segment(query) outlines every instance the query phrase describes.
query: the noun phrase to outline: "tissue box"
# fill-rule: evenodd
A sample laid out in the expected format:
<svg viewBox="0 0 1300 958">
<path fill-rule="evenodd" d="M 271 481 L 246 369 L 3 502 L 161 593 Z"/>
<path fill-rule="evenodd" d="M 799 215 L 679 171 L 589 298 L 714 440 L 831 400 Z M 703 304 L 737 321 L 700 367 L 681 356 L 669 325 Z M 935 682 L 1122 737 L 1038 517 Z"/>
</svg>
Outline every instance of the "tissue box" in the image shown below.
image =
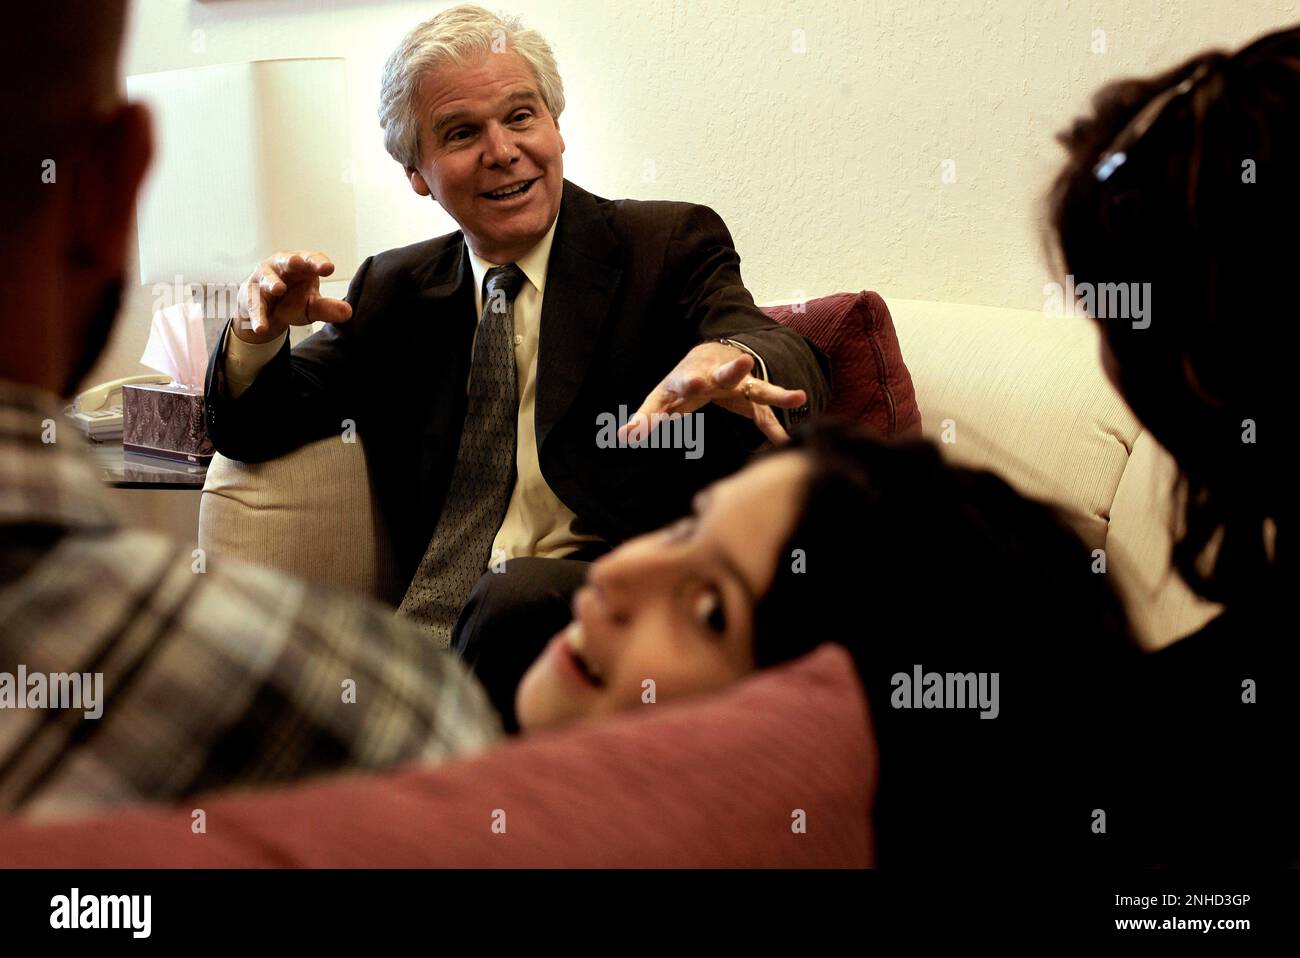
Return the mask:
<svg viewBox="0 0 1300 958">
<path fill-rule="evenodd" d="M 127 451 L 204 465 L 209 464 L 216 451 L 207 433 L 204 415 L 204 397 L 202 389 L 177 385 L 142 384 L 123 386 L 123 449 Z"/>
</svg>

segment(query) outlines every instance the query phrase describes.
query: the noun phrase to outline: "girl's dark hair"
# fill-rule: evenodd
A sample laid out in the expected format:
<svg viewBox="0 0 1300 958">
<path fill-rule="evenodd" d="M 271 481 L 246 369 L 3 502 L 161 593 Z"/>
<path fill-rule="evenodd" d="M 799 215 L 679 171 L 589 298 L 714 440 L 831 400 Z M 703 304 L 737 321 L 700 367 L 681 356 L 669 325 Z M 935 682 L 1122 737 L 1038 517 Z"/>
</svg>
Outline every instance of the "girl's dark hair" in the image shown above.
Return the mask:
<svg viewBox="0 0 1300 958">
<path fill-rule="evenodd" d="M 1097 319 L 1116 366 L 1119 388 L 1141 421 L 1178 461 L 1180 513 L 1173 559 L 1177 571 L 1202 596 L 1225 603 L 1273 591 L 1292 562 L 1285 539 L 1293 520 L 1287 449 L 1295 405 L 1293 380 L 1300 312 L 1291 284 L 1297 267 L 1296 231 L 1300 228 L 1300 27 L 1263 37 L 1234 54 L 1209 51 L 1155 77 L 1114 82 L 1095 95 L 1092 114 L 1058 136 L 1070 154 L 1049 195 L 1051 217 L 1063 267 L 1080 284 L 1150 283 L 1149 328 L 1138 328 L 1124 315 Z"/>
<path fill-rule="evenodd" d="M 860 429 L 822 422 L 796 434 L 788 447 L 808 455 L 811 466 L 799 518 L 777 560 L 775 579 L 755 610 L 755 658 L 760 668 L 795 657 L 830 639 L 850 650 L 864 688 L 880 757 L 880 783 L 875 809 L 878 857 L 883 864 L 951 862 L 957 856 L 1005 855 L 1031 851 L 1033 842 L 1087 842 L 1091 810 L 1104 802 L 1098 787 L 1069 780 L 1087 766 L 1078 747 L 1082 737 L 1099 732 L 1096 722 L 1110 701 L 1109 683 L 1138 653 L 1128 640 L 1125 615 L 1090 553 L 1050 508 L 1023 498 L 992 473 L 947 466 L 930 444 L 885 445 Z M 995 719 L 979 719 L 979 709 L 896 709 L 894 675 L 912 676 L 915 667 L 935 673 L 999 673 L 999 713 Z"/>
</svg>

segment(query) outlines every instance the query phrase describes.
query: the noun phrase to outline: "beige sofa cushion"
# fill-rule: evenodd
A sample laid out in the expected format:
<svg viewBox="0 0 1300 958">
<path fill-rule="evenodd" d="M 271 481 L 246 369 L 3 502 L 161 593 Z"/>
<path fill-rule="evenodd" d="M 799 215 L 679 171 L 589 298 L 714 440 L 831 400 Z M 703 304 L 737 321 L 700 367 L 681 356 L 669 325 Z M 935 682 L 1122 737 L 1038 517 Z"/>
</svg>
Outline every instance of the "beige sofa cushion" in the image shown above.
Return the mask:
<svg viewBox="0 0 1300 958">
<path fill-rule="evenodd" d="M 1144 646 L 1155 649 L 1193 631 L 1215 614 L 1218 608 L 1197 598 L 1170 568 L 1172 487 L 1177 465 L 1143 428 L 1101 369 L 1097 328 L 1090 320 L 1049 317 L 1030 311 L 919 301 L 888 299 L 922 414 L 925 432 L 954 462 L 997 472 L 1024 494 L 1058 505 L 1090 548 L 1105 548 L 1108 576 L 1126 604 L 1135 633 Z M 943 442 L 949 424 L 956 442 Z"/>
<path fill-rule="evenodd" d="M 1141 426 L 1100 369 L 1096 329 L 1086 320 L 1047 317 L 1030 311 L 887 298 L 921 409 L 925 433 L 956 463 L 995 471 L 1024 494 L 1060 505 L 1086 543 L 1094 548 L 1105 547 L 1110 508 Z"/>
</svg>

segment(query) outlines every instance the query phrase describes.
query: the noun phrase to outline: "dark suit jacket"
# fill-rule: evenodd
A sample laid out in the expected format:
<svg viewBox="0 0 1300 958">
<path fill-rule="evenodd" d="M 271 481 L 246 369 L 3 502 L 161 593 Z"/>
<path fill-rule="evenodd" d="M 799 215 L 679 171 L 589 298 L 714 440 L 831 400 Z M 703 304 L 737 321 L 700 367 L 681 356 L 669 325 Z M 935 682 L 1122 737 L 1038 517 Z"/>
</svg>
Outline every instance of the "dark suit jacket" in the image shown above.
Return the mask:
<svg viewBox="0 0 1300 958">
<path fill-rule="evenodd" d="M 738 257 L 726 226 L 712 209 L 688 203 L 600 199 L 566 180 L 549 265 L 539 335 L 535 426 L 541 472 L 554 492 L 579 517 L 578 527 L 613 544 L 687 513 L 692 493 L 739 467 L 764 438 L 751 421 L 711 404 L 704 409 L 703 456 L 689 460 L 682 449 L 598 448 L 598 416 L 626 407 L 630 417 L 653 387 L 700 341 L 735 337 L 764 358 L 772 382 L 808 391 L 808 406 L 783 418 L 791 425 L 823 409 L 829 395 L 826 357 L 800 337 L 764 316 L 742 283 Z M 220 342 L 211 357 L 206 386 L 206 420 L 216 448 L 231 459 L 252 463 L 276 457 L 316 438 L 342 433 L 344 420 L 353 420 L 367 455 L 372 486 L 404 581 L 410 581 L 431 537 L 452 475 L 466 407 L 466 391 L 476 319 L 472 272 L 462 232 L 370 256 L 356 272 L 346 296 L 354 315 L 347 323 L 326 327 L 291 350 L 287 344 L 236 401 L 226 391 Z"/>
</svg>

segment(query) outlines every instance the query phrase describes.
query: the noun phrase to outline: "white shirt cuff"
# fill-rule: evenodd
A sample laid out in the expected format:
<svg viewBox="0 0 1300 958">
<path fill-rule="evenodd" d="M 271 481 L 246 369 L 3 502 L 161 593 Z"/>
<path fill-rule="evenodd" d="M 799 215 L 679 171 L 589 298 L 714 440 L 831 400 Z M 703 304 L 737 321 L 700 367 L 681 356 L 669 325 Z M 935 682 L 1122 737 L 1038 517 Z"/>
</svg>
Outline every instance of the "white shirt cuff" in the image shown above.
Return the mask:
<svg viewBox="0 0 1300 958">
<path fill-rule="evenodd" d="M 232 334 L 228 327 L 224 347 L 224 370 L 230 398 L 237 399 L 255 380 L 258 374 L 278 353 L 288 335 L 287 329 L 277 340 L 261 344 L 250 344 Z"/>
</svg>

